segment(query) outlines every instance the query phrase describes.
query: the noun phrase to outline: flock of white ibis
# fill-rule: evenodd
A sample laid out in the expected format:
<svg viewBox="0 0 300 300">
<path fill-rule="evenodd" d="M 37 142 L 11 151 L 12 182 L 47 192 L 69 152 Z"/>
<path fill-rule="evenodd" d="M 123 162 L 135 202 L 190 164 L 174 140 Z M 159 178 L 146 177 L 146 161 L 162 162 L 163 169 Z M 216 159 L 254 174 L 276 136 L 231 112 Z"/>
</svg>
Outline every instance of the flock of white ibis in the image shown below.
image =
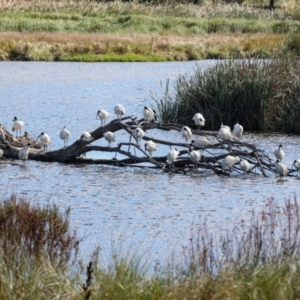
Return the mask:
<svg viewBox="0 0 300 300">
<path fill-rule="evenodd" d="M 201 154 L 198 149 L 204 149 L 213 143 L 204 136 L 201 136 L 196 139 L 192 139 L 193 135 L 192 130 L 187 126 L 183 126 L 181 130 L 181 134 L 184 139 L 186 144 L 191 140 L 189 147 L 189 154 L 190 158 L 194 163 L 196 168 L 201 158 Z M 226 170 L 230 170 L 233 165 L 238 164 L 244 173 L 247 174 L 252 169 L 252 165 L 245 159 L 241 160 L 238 156 L 227 155 L 222 161 L 222 172 L 226 173 Z M 228 126 L 222 124 L 218 132 L 217 137 L 223 140 L 232 140 L 235 138 L 241 138 L 243 134 L 243 126 L 237 122 L 232 129 Z M 276 172 L 280 175 L 280 180 L 289 173 L 289 169 L 282 162 L 285 155 L 282 145 L 280 145 L 273 153 L 276 158 L 275 167 Z M 145 106 L 143 110 L 143 117 L 146 122 L 153 122 L 157 120 L 157 116 L 155 110 Z M 168 151 L 166 163 L 172 167 L 180 154 L 180 152 L 175 148 Z M 37 138 L 45 151 L 51 144 L 51 140 L 49 135 L 43 132 Z M 201 113 L 196 113 L 193 118 L 193 120 L 198 131 L 201 131 L 201 126 L 205 126 L 205 119 Z M 135 139 L 138 146 L 140 146 L 140 142 L 146 133 L 138 126 L 132 131 L 132 135 Z M 104 126 L 109 119 L 109 114 L 106 110 L 102 109 L 97 111 L 96 120 L 98 117 L 101 121 L 101 126 Z M 64 125 L 58 136 L 64 141 L 64 148 L 66 148 L 71 135 Z M 152 157 L 153 152 L 157 151 L 157 145 L 151 140 L 144 143 L 145 152 L 149 152 L 149 156 Z M 12 130 L 16 132 L 16 136 L 21 133 L 24 123 L 15 117 L 14 116 Z M 25 161 L 28 157 L 28 149 L 30 145 L 28 142 L 21 150 L 20 148 L 18 155 L 19 159 Z M 117 104 L 114 108 L 114 112 L 120 121 L 125 114 L 125 109 L 121 104 Z M 117 141 L 114 133 L 107 130 L 104 134 L 104 138 L 108 143 L 108 147 L 110 147 L 111 143 Z M 92 135 L 86 131 L 81 134 L 80 139 L 87 142 L 92 140 Z M 297 170 L 297 176 L 300 169 L 300 160 L 295 160 L 292 166 Z M 3 154 L 3 150 L 0 150 L 0 158 Z"/>
</svg>

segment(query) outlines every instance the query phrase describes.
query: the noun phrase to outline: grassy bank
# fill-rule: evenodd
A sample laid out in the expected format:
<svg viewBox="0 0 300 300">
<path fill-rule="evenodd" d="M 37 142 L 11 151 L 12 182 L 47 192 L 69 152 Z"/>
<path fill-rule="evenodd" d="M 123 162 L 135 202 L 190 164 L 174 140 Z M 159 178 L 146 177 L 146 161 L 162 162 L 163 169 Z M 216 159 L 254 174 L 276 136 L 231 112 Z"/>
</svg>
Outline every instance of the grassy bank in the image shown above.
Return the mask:
<svg viewBox="0 0 300 300">
<path fill-rule="evenodd" d="M 261 211 L 249 213 L 249 220 L 238 220 L 225 233 L 219 234 L 204 221 L 197 225 L 192 226 L 191 235 L 188 241 L 183 241 L 183 245 L 180 262 L 157 262 L 155 270 L 149 270 L 150 262 L 135 250 L 121 255 L 117 252 L 113 252 L 111 261 L 107 267 L 103 267 L 99 249 L 90 258 L 90 262 L 86 267 L 78 255 L 78 244 L 77 239 L 68 226 L 68 214 L 59 214 L 56 207 L 42 208 L 23 199 L 12 196 L 0 204 L 0 264 L 1 268 L 0 285 L 0 299 L 7 299 L 131 299 L 149 300 L 168 299 L 271 299 L 291 300 L 299 298 L 300 263 L 299 259 L 300 215 L 297 199 L 289 200 L 279 206 L 274 199 L 268 199 Z M 64 254 L 62 260 L 59 253 Z"/>
<path fill-rule="evenodd" d="M 123 3 L 119 2 L 103 3 L 88 1 L 43 1 L 0 1 L 0 60 L 89 61 L 174 61 L 221 58 L 271 57 L 282 50 L 290 32 L 300 32 L 300 15 L 295 8 L 291 6 L 279 8 L 272 12 L 262 9 L 236 5 L 214 4 L 208 4 L 197 6 L 189 4 L 165 5 L 149 5 L 134 3 Z"/>
</svg>

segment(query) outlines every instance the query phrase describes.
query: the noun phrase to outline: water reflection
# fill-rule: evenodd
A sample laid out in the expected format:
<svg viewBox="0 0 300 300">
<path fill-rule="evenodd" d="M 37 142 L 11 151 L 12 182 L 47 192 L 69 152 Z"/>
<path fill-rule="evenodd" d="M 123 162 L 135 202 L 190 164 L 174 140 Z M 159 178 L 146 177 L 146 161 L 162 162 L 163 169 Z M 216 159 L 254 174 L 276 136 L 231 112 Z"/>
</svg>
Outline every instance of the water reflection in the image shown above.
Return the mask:
<svg viewBox="0 0 300 300">
<path fill-rule="evenodd" d="M 199 222 L 200 218 L 207 218 L 212 229 L 223 230 L 242 219 L 246 219 L 252 209 L 259 209 L 266 198 L 272 196 L 281 202 L 297 193 L 299 182 L 297 178 L 289 178 L 281 182 L 272 174 L 267 178 L 252 176 L 241 176 L 234 174 L 228 178 L 217 176 L 207 170 L 199 175 L 168 175 L 156 170 L 136 168 L 122 168 L 98 165 L 83 165 L 77 166 L 29 161 L 24 165 L 0 164 L 1 174 L 2 197 L 14 193 L 22 194 L 34 200 L 44 203 L 55 203 L 62 208 L 72 207 L 72 227 L 78 230 L 81 236 L 87 237 L 82 246 L 86 253 L 91 253 L 95 246 L 101 245 L 103 256 L 109 255 L 112 240 L 122 241 L 124 248 L 146 249 L 151 248 L 151 258 L 162 260 L 170 255 L 174 249 L 180 250 L 181 246 L 187 243 L 190 233 L 191 224 Z M 68 63 L 21 63 L 1 62 L 0 66 L 1 110 L 1 122 L 10 127 L 12 118 L 16 116 L 26 122 L 24 127 L 34 138 L 43 131 L 48 133 L 53 141 L 52 150 L 62 146 L 58 135 L 62 127 L 66 125 L 71 134 L 71 142 L 78 138 L 84 130 L 93 130 L 100 124 L 95 115 L 98 109 L 105 108 L 112 117 L 114 104 L 122 103 L 128 113 L 142 117 L 142 106 L 151 104 L 149 93 L 150 89 L 158 93 L 162 92 L 160 82 L 168 78 L 172 80 L 181 73 L 192 72 L 195 62 L 179 63 L 151 63 L 147 64 L 131 63 L 86 64 Z M 295 159 L 299 159 L 298 144 L 298 137 L 272 134 L 255 134 L 246 133 L 244 139 L 271 153 L 282 143 L 286 154 L 284 161 L 289 168 Z M 115 154 L 107 153 L 90 153 L 90 157 L 112 158 Z M 169 132 L 168 138 L 182 142 L 182 138 L 178 132 Z M 166 134 L 154 130 L 147 133 L 151 136 L 164 139 Z M 117 135 L 117 141 L 128 141 L 128 135 L 120 131 Z M 156 154 L 160 155 L 166 153 L 166 148 L 160 147 Z M 97 144 L 107 144 L 104 140 Z"/>
</svg>

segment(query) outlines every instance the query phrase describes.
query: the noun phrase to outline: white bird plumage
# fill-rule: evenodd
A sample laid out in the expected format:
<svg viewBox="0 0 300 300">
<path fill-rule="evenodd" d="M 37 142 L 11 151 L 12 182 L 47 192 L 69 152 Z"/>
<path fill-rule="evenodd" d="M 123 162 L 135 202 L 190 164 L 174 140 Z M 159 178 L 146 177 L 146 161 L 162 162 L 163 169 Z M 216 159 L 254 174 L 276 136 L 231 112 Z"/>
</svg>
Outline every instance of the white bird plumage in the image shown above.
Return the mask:
<svg viewBox="0 0 300 300">
<path fill-rule="evenodd" d="M 243 171 L 244 171 L 244 175 L 250 171 L 252 167 L 250 163 L 246 160 L 242 160 L 240 163 L 240 166 Z"/>
<path fill-rule="evenodd" d="M 85 131 L 85 133 L 84 131 L 80 137 L 80 140 L 86 141 L 87 142 L 92 140 L 92 138 L 91 134 L 87 131 Z"/>
<path fill-rule="evenodd" d="M 236 138 L 241 138 L 243 134 L 243 126 L 238 123 L 240 122 L 238 122 L 234 125 L 233 130 L 233 136 L 238 137 Z"/>
<path fill-rule="evenodd" d="M 140 144 L 140 140 L 144 137 L 145 133 L 141 128 L 138 127 L 134 129 L 132 133 L 133 136 L 136 140 L 138 145 Z"/>
<path fill-rule="evenodd" d="M 193 120 L 198 129 L 201 130 L 201 126 L 205 126 L 205 121 L 206 121 L 202 114 L 200 113 L 196 113 L 193 118 Z"/>
<path fill-rule="evenodd" d="M 285 155 L 285 153 L 284 153 L 282 145 L 280 144 L 278 147 L 273 153 L 278 161 L 281 162 L 283 159 Z"/>
<path fill-rule="evenodd" d="M 12 130 L 15 131 L 16 131 L 16 137 L 19 131 L 20 135 L 21 135 L 21 131 L 24 125 L 24 122 L 20 120 L 17 119 L 17 117 L 14 117 L 13 121 Z"/>
<path fill-rule="evenodd" d="M 172 166 L 176 160 L 180 153 L 175 147 L 174 149 L 172 149 L 168 152 L 167 157 L 167 163 L 171 165 Z"/>
<path fill-rule="evenodd" d="M 157 145 L 151 140 L 150 140 L 146 142 L 144 146 L 145 147 L 145 151 L 148 151 L 149 152 L 149 156 L 152 157 L 152 152 L 157 151 Z"/>
<path fill-rule="evenodd" d="M 97 120 L 98 116 L 101 121 L 101 126 L 103 126 L 104 125 L 107 120 L 108 122 L 109 117 L 109 113 L 105 110 L 101 109 L 102 110 L 98 110 L 96 117 Z"/>
<path fill-rule="evenodd" d="M 143 112 L 144 119 L 148 122 L 153 122 L 157 120 L 156 112 L 155 110 L 145 106 Z"/>
<path fill-rule="evenodd" d="M 117 116 L 119 119 L 120 120 L 125 113 L 125 109 L 121 104 L 117 104 L 114 108 L 114 111 Z"/>
<path fill-rule="evenodd" d="M 195 163 L 195 168 L 197 168 L 197 163 L 201 160 L 201 156 L 200 152 L 196 150 L 193 150 L 189 152 L 190 157 L 193 162 Z"/>
<path fill-rule="evenodd" d="M 59 135 L 59 136 L 64 142 L 64 147 L 66 147 L 69 139 L 70 137 L 70 133 L 66 128 L 66 126 L 64 126 L 61 131 Z"/>
<path fill-rule="evenodd" d="M 288 169 L 285 165 L 278 160 L 275 163 L 275 169 L 276 171 L 279 175 L 280 176 L 280 180 L 283 180 L 283 177 L 288 175 L 289 170 Z"/>
<path fill-rule="evenodd" d="M 214 144 L 205 137 L 199 137 L 198 139 L 194 140 L 191 141 L 191 146 L 193 146 L 195 148 L 203 149 L 209 146 Z"/>
<path fill-rule="evenodd" d="M 297 171 L 297 177 L 300 170 L 300 160 L 294 160 L 293 165 L 291 166 L 295 166 L 295 167 Z"/>
<path fill-rule="evenodd" d="M 232 169 L 231 168 L 232 166 L 240 162 L 240 158 L 237 156 L 228 155 L 223 159 L 222 164 L 222 172 L 225 172 L 226 168 Z"/>
<path fill-rule="evenodd" d="M 218 132 L 218 137 L 225 140 L 232 140 L 232 135 L 231 131 L 224 127 L 221 127 Z"/>
<path fill-rule="evenodd" d="M 29 159 L 28 158 L 29 149 L 30 143 L 28 143 L 28 144 L 23 147 L 23 148 L 19 150 L 18 155 L 18 157 L 19 159 L 24 161 L 24 165 L 25 164 L 25 160 Z"/>
<path fill-rule="evenodd" d="M 185 139 L 186 143 L 187 143 L 189 139 L 191 139 L 193 135 L 191 129 L 187 126 L 183 126 L 183 128 L 181 130 L 181 134 L 184 139 Z"/>
<path fill-rule="evenodd" d="M 3 156 L 4 152 L 1 148 L 0 151 L 0 158 Z"/>
<path fill-rule="evenodd" d="M 49 135 L 43 132 L 38 136 L 37 140 L 39 139 L 41 143 L 44 148 L 45 151 L 47 149 L 48 151 L 48 147 L 51 143 L 51 140 Z"/>
<path fill-rule="evenodd" d="M 104 134 L 104 137 L 105 139 L 108 143 L 108 147 L 110 147 L 110 144 L 113 142 L 115 142 L 115 135 L 114 133 L 110 131 L 106 131 Z"/>
<path fill-rule="evenodd" d="M 231 130 L 230 126 L 225 125 L 222 123 L 221 122 L 221 127 L 219 128 L 223 128 L 226 129 L 231 132 Z"/>
</svg>

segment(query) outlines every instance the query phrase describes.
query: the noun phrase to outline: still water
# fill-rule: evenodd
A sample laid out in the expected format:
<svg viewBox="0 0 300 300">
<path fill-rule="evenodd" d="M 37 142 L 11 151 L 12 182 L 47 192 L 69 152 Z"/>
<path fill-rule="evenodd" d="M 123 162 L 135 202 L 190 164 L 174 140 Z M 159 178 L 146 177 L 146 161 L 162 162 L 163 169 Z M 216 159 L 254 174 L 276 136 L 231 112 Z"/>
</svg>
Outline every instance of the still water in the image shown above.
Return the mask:
<svg viewBox="0 0 300 300">
<path fill-rule="evenodd" d="M 187 245 L 190 234 L 191 224 L 197 224 L 206 217 L 212 230 L 221 231 L 249 216 L 251 210 L 260 208 L 268 197 L 273 197 L 280 203 L 299 194 L 299 179 L 290 177 L 281 183 L 272 173 L 268 178 L 252 176 L 243 177 L 234 174 L 228 179 L 204 172 L 201 176 L 168 175 L 161 172 L 148 169 L 84 165 L 79 166 L 28 161 L 25 168 L 21 165 L 0 164 L 1 199 L 15 192 L 41 204 L 54 203 L 63 209 L 71 206 L 71 225 L 83 239 L 82 248 L 86 258 L 98 245 L 102 250 L 102 257 L 110 258 L 112 241 L 121 244 L 124 251 L 130 250 L 138 252 L 148 250 L 149 257 L 153 260 L 165 261 L 174 252 L 178 254 L 182 246 Z M 52 141 L 52 150 L 62 147 L 64 143 L 57 137 L 62 127 L 66 125 L 71 134 L 71 143 L 78 139 L 83 131 L 91 131 L 100 125 L 100 121 L 95 119 L 97 110 L 105 108 L 113 119 L 113 107 L 119 103 L 125 105 L 126 113 L 141 118 L 144 105 L 154 105 L 150 92 L 162 95 L 167 78 L 173 83 L 179 74 L 191 74 L 196 64 L 195 62 L 157 63 L 68 63 L 0 62 L 0 91 L 1 107 L 0 122 L 10 129 L 14 115 L 25 122 L 24 128 L 32 137 L 36 137 L 42 132 L 48 133 Z M 244 139 L 271 154 L 278 147 L 279 143 L 283 144 L 286 155 L 284 161 L 289 168 L 295 159 L 299 159 L 299 136 L 252 134 L 246 133 Z M 182 141 L 178 132 L 163 133 L 149 132 L 150 136 Z M 88 157 L 112 158 L 114 154 L 106 153 L 89 153 Z M 117 134 L 117 141 L 128 141 L 126 134 L 121 132 Z M 216 62 L 210 61 L 196 63 L 205 68 Z M 167 149 L 161 148 L 157 154 L 167 153 Z M 96 141 L 100 145 L 108 145 L 103 141 Z"/>
</svg>

